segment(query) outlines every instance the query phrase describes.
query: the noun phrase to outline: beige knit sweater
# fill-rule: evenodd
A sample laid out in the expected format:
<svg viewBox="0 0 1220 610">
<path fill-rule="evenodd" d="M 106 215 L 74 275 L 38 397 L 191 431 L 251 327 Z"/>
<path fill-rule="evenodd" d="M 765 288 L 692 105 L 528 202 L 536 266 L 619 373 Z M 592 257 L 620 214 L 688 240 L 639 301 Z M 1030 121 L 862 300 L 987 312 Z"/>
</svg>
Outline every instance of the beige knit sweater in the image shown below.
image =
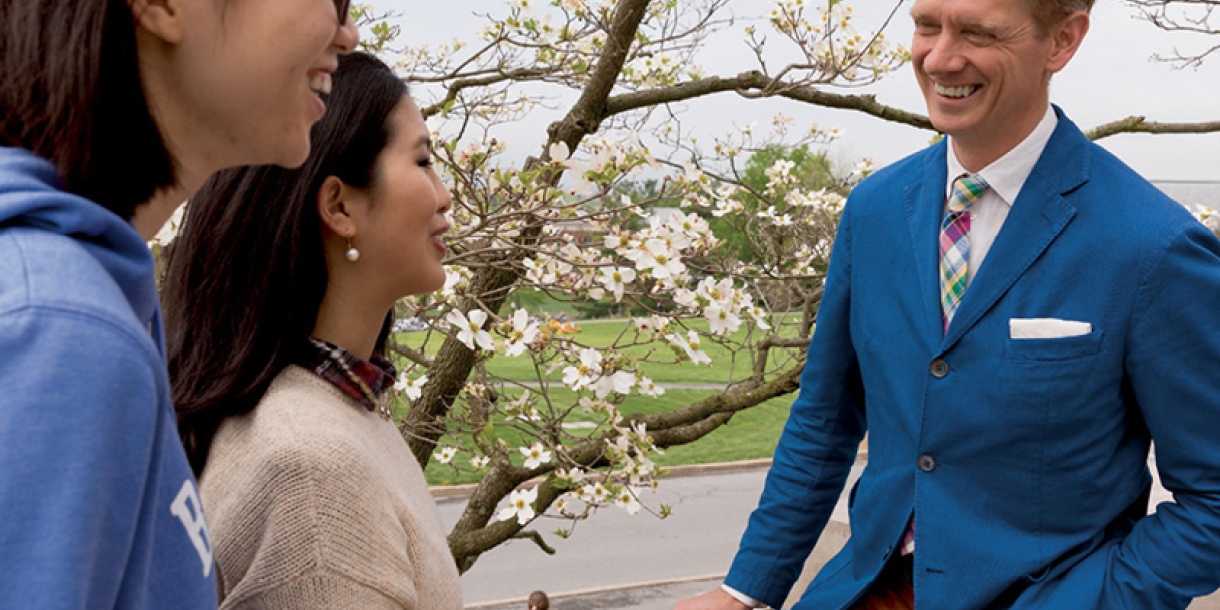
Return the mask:
<svg viewBox="0 0 1220 610">
<path fill-rule="evenodd" d="M 415 459 L 394 425 L 360 406 L 325 381 L 302 368 L 290 366 L 278 376 L 252 414 L 226 419 L 216 434 L 200 486 L 217 563 L 223 582 L 221 609 L 460 610 L 462 605 L 458 571 L 450 554 L 438 512 Z"/>
</svg>

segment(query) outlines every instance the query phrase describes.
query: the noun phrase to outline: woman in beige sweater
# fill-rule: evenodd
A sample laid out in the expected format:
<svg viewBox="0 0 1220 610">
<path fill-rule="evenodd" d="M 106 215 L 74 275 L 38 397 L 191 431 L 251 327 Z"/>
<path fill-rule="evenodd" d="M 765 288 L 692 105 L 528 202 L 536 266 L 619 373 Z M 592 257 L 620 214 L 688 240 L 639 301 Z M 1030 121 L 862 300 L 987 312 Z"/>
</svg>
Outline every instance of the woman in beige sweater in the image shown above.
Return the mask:
<svg viewBox="0 0 1220 610">
<path fill-rule="evenodd" d="M 221 583 L 221 608 L 455 610 L 462 608 L 458 573 L 422 472 L 392 420 L 387 392 L 396 380 L 392 366 L 381 357 L 396 299 L 438 289 L 444 283 L 442 234 L 448 229 L 449 194 L 432 167 L 428 129 L 404 85 L 385 64 L 365 54 L 341 57 L 324 119 L 313 128 L 311 156 L 298 171 L 258 166 L 218 174 L 192 199 L 164 281 L 168 353 L 181 434 L 199 481 Z"/>
</svg>

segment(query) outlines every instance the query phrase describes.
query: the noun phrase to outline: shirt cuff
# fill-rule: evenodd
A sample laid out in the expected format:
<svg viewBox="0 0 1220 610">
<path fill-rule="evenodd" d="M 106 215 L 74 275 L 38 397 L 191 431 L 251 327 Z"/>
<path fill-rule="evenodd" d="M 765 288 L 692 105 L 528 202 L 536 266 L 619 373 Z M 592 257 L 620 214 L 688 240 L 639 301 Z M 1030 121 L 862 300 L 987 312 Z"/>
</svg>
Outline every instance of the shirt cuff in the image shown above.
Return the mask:
<svg viewBox="0 0 1220 610">
<path fill-rule="evenodd" d="M 767 607 L 766 605 L 745 594 L 740 592 L 726 584 L 722 584 L 721 588 L 732 597 L 742 603 L 751 608 L 763 608 Z"/>
</svg>

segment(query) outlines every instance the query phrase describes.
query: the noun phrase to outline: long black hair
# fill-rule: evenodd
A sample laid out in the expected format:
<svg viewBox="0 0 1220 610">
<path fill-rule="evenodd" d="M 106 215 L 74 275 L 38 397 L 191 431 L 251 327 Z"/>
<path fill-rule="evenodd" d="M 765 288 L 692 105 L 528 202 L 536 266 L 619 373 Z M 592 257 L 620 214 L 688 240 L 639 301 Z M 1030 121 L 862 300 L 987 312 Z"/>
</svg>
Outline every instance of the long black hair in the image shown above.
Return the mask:
<svg viewBox="0 0 1220 610">
<path fill-rule="evenodd" d="M 391 138 L 392 114 L 407 93 L 406 85 L 381 61 L 361 52 L 340 57 L 324 117 L 311 128 L 311 153 L 302 167 L 290 171 L 273 165 L 229 169 L 212 176 L 190 201 L 180 233 L 171 249 L 163 290 L 169 369 L 180 434 L 196 476 L 203 472 L 214 433 L 225 417 L 251 412 L 273 379 L 290 361 L 293 351 L 312 333 L 328 281 L 324 255 L 322 225 L 315 200 L 324 180 L 331 175 L 356 188 L 370 188 L 376 180 L 377 159 Z M 378 342 L 382 347 L 388 334 L 389 315 Z"/>
<path fill-rule="evenodd" d="M 126 0 L 5 0 L 0 3 L 0 127 L 0 146 L 24 148 L 55 164 L 67 190 L 90 199 L 126 219 L 133 217 L 135 207 L 149 200 L 158 189 L 176 184 L 176 165 L 149 110 L 139 72 L 136 47 L 136 21 Z"/>
</svg>

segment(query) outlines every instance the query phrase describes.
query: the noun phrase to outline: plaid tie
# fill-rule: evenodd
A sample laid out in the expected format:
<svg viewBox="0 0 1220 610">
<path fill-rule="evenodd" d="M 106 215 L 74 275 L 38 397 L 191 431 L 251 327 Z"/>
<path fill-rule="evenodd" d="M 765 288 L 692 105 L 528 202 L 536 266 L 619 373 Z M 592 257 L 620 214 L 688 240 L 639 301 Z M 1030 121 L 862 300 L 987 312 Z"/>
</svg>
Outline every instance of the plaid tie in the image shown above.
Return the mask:
<svg viewBox="0 0 1220 610">
<path fill-rule="evenodd" d="M 970 206 L 990 188 L 984 179 L 978 175 L 963 174 L 955 180 L 944 218 L 941 225 L 940 241 L 941 263 L 941 275 L 940 280 L 943 328 L 946 332 L 967 287 L 967 271 L 969 254 Z M 908 524 L 899 551 L 902 556 L 912 555 L 915 547 L 913 518 Z"/>
<path fill-rule="evenodd" d="M 983 178 L 977 175 L 964 174 L 955 180 L 944 218 L 941 224 L 940 243 L 941 262 L 940 267 L 940 283 L 943 326 L 946 332 L 967 288 L 967 272 L 969 257 L 970 208 L 974 202 L 986 192 L 989 186 Z"/>
</svg>

